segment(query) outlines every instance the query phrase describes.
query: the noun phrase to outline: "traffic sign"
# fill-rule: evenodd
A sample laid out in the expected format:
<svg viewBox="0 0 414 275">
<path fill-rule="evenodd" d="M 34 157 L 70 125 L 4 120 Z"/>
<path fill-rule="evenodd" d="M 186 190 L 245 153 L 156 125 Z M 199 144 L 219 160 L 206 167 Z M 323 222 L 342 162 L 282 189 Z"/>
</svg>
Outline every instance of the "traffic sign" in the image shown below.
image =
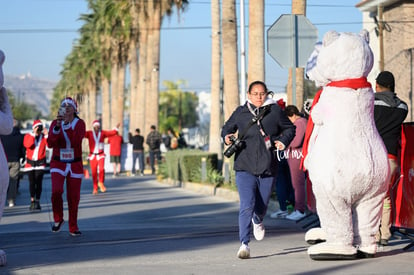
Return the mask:
<svg viewBox="0 0 414 275">
<path fill-rule="evenodd" d="M 309 57 L 313 50 L 318 37 L 318 32 L 316 28 L 304 15 L 288 14 L 284 14 L 279 17 L 267 31 L 267 36 L 268 52 L 273 59 L 283 68 L 289 68 L 304 67 Z"/>
</svg>

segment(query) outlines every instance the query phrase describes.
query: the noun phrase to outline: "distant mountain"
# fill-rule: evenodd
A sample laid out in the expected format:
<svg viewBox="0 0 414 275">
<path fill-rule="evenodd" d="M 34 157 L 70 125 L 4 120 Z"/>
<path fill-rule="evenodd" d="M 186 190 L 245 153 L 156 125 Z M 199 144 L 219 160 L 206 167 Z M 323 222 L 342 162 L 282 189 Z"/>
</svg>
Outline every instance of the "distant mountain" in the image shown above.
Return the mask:
<svg viewBox="0 0 414 275">
<path fill-rule="evenodd" d="M 15 98 L 19 102 L 25 102 L 29 104 L 33 104 L 37 106 L 38 110 L 45 116 L 49 115 L 50 111 L 50 102 L 53 93 L 53 89 L 56 85 L 56 83 L 51 81 L 33 78 L 30 74 L 19 76 L 11 76 L 5 75 L 4 85 L 7 89 L 11 91 Z"/>
</svg>

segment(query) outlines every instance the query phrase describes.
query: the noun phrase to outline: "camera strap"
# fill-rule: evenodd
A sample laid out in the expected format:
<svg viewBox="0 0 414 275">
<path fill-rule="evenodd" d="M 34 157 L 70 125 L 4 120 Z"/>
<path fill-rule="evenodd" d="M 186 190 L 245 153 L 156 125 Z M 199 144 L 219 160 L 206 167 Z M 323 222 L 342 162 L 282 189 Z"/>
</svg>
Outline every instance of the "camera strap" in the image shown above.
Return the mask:
<svg viewBox="0 0 414 275">
<path fill-rule="evenodd" d="M 244 130 L 239 136 L 239 139 L 242 139 L 247 132 L 248 130 L 253 124 L 258 123 L 258 124 L 261 129 L 260 124 L 260 118 L 261 120 L 270 108 L 270 105 L 265 105 L 260 111 L 260 112 L 251 119 L 248 125 Z M 247 104 L 250 112 L 254 115 L 255 114 L 250 105 L 249 102 Z"/>
</svg>

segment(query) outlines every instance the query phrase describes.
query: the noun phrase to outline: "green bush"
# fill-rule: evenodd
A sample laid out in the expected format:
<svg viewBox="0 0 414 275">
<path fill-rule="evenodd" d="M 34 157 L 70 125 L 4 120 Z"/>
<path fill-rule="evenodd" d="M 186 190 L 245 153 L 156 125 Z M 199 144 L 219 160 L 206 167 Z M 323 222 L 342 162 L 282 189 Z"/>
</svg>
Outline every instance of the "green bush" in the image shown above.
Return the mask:
<svg viewBox="0 0 414 275">
<path fill-rule="evenodd" d="M 208 181 L 212 179 L 211 173 L 216 173 L 211 171 L 215 170 L 218 174 L 217 166 L 218 162 L 217 154 L 209 153 L 204 151 L 198 150 L 194 150 L 185 149 L 181 150 L 177 150 L 169 151 L 165 154 L 165 159 L 166 171 L 167 177 L 173 180 L 179 181 L 190 182 L 202 182 L 202 159 L 206 159 L 206 177 L 205 181 L 209 182 Z M 215 176 L 214 178 L 215 180 L 219 177 Z"/>
</svg>

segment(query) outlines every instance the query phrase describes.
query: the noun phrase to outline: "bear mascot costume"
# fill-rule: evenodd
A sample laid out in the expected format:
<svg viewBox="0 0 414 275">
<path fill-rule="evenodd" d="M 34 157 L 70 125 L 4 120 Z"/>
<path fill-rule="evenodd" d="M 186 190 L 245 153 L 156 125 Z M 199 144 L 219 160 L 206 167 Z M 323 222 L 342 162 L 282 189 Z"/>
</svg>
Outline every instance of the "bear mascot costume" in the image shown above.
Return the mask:
<svg viewBox="0 0 414 275">
<path fill-rule="evenodd" d="M 11 133 L 13 129 L 13 117 L 6 90 L 3 86 L 4 81 L 3 74 L 2 66 L 4 62 L 5 58 L 4 54 L 0 49 L 0 135 L 7 135 Z M 0 219 L 1 219 L 5 205 L 7 192 L 9 183 L 9 172 L 7 160 L 4 151 L 3 146 L 0 140 Z M 0 266 L 5 265 L 6 263 L 6 255 L 4 251 L 0 249 Z"/>
<path fill-rule="evenodd" d="M 308 173 L 316 200 L 316 208 L 320 221 L 320 228 L 313 228 L 306 233 L 305 238 L 309 243 L 317 243 L 309 247 L 308 254 L 313 260 L 330 260 L 364 258 L 374 257 L 377 248 L 375 240 L 375 235 L 379 228 L 383 201 L 387 187 L 386 183 L 389 175 L 389 167 L 385 146 L 376 128 L 373 115 L 374 95 L 371 85 L 366 78 L 373 66 L 373 54 L 370 48 L 368 32 L 364 30 L 359 34 L 330 31 L 324 35 L 322 43 L 317 43 L 307 65 L 307 77 L 322 89 L 315 96 L 305 136 L 303 164 Z"/>
</svg>

